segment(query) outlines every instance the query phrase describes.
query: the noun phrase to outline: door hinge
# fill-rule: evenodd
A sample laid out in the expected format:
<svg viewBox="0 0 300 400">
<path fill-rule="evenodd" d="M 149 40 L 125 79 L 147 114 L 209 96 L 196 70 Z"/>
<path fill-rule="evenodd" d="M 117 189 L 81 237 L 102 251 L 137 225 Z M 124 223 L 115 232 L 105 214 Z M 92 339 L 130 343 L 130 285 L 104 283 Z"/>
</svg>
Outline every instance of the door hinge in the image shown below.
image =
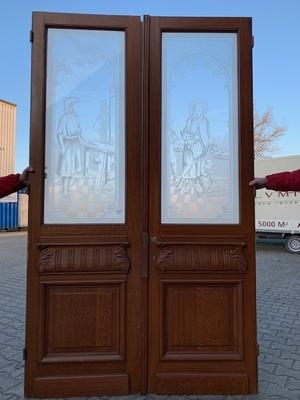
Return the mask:
<svg viewBox="0 0 300 400">
<path fill-rule="evenodd" d="M 255 39 L 253 35 L 252 37 L 252 48 L 253 48 L 255 44 Z"/>
<path fill-rule="evenodd" d="M 260 352 L 260 348 L 258 343 L 256 347 L 257 347 L 257 356 L 259 356 Z"/>
<path fill-rule="evenodd" d="M 26 361 L 27 359 L 27 348 L 23 348 L 23 360 Z"/>
<path fill-rule="evenodd" d="M 30 32 L 30 42 L 33 43 L 34 39 L 34 34 L 32 30 Z"/>
</svg>

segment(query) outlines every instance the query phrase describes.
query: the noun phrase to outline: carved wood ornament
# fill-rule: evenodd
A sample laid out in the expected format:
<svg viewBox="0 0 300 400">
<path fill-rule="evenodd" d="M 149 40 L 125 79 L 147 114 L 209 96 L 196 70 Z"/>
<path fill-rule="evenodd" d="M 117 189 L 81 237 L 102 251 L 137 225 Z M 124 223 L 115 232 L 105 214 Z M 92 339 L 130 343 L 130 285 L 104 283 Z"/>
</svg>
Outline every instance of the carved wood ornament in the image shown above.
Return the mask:
<svg viewBox="0 0 300 400">
<path fill-rule="evenodd" d="M 42 246 L 38 262 L 38 268 L 39 272 L 44 273 L 53 272 L 57 273 L 62 272 L 123 272 L 127 273 L 130 268 L 130 260 L 127 251 L 128 243 L 120 244 L 91 246 L 87 247 L 79 246 L 59 246 L 47 247 Z"/>
<path fill-rule="evenodd" d="M 244 252 L 245 243 L 218 244 L 180 243 L 167 243 L 159 241 L 156 237 L 151 241 L 159 247 L 159 252 L 156 261 L 157 268 L 160 272 L 173 271 L 222 271 L 245 272 L 247 264 Z"/>
</svg>

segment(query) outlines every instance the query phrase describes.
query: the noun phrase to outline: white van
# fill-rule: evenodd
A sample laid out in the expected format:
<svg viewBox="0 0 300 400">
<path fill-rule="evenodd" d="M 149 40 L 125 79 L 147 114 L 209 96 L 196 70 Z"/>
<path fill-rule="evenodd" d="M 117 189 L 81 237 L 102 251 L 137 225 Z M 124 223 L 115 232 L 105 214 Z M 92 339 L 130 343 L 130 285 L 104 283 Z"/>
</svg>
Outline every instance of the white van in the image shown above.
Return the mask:
<svg viewBox="0 0 300 400">
<path fill-rule="evenodd" d="M 300 253 L 300 192 L 288 191 L 275 191 L 264 189 L 256 190 L 255 208 L 256 220 L 256 229 L 257 237 L 281 237 L 286 239 L 285 243 L 287 250 L 293 253 Z M 259 160 L 255 160 L 255 177 L 263 177 L 269 174 L 300 169 L 300 156 L 290 156 L 286 157 L 271 158 Z"/>
</svg>

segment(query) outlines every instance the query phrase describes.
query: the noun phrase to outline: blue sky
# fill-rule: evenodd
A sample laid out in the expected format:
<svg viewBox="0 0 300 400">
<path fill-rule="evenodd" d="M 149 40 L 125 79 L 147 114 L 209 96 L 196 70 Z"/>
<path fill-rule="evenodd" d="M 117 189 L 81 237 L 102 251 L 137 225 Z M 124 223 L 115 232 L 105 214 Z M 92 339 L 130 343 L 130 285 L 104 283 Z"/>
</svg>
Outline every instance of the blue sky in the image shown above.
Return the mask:
<svg viewBox="0 0 300 400">
<path fill-rule="evenodd" d="M 31 46 L 29 40 L 29 32 L 31 28 L 31 11 L 65 12 L 132 15 L 199 16 L 247 16 L 253 18 L 253 31 L 255 38 L 255 45 L 253 54 L 254 80 L 254 99 L 258 112 L 263 112 L 269 107 L 273 107 L 273 114 L 275 122 L 288 126 L 288 132 L 277 142 L 281 149 L 275 156 L 300 154 L 300 142 L 298 138 L 300 131 L 300 81 L 299 77 L 300 67 L 300 50 L 299 46 L 300 30 L 300 0 L 250 0 L 116 0 L 2 0 L 0 4 L 0 98 L 4 99 L 17 104 L 17 133 L 16 156 L 16 171 L 22 170 L 28 163 L 29 122 L 30 108 L 30 72 Z"/>
</svg>

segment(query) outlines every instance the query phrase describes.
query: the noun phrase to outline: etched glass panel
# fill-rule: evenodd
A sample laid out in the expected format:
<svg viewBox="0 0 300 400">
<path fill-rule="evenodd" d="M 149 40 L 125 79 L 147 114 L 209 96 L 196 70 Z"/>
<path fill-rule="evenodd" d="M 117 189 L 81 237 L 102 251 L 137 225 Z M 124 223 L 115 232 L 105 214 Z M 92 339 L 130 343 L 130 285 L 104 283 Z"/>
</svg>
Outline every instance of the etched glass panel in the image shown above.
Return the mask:
<svg viewBox="0 0 300 400">
<path fill-rule="evenodd" d="M 45 180 L 44 222 L 50 224 L 56 223 L 71 224 L 86 223 L 93 224 L 125 222 L 125 92 L 125 32 L 114 31 L 57 29 L 49 29 L 47 43 L 46 131 L 45 164 L 46 169 Z"/>
<path fill-rule="evenodd" d="M 237 38 L 235 33 L 162 33 L 162 150 L 161 219 L 162 223 L 191 224 L 235 224 L 239 222 L 238 152 L 238 114 L 237 91 Z"/>
</svg>

